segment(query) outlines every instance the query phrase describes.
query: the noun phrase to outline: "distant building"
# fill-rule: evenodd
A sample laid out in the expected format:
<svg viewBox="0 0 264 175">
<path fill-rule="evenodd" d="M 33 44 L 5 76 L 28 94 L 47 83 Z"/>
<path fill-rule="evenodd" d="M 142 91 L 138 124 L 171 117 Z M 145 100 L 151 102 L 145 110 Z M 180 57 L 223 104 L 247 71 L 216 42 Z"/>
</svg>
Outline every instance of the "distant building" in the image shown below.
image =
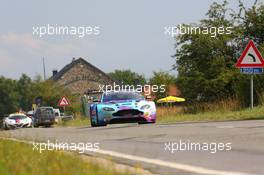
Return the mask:
<svg viewBox="0 0 264 175">
<path fill-rule="evenodd" d="M 181 92 L 177 87 L 176 85 L 169 85 L 166 89 L 166 96 L 175 96 L 179 97 L 181 96 Z M 154 92 L 152 92 L 152 87 L 150 86 L 151 87 L 146 87 L 144 94 L 145 97 L 150 100 L 158 100 Z"/>
<path fill-rule="evenodd" d="M 181 96 L 181 92 L 176 85 L 169 85 L 168 91 L 167 94 L 169 96 L 175 96 L 180 97 Z"/>
<path fill-rule="evenodd" d="M 113 84 L 114 81 L 105 73 L 101 70 L 88 62 L 84 59 L 83 58 L 75 59 L 73 58 L 72 62 L 64 67 L 63 69 L 58 72 L 58 71 L 54 70 L 53 73 L 52 79 L 57 82 L 61 85 L 69 89 L 72 93 L 82 95 L 87 93 L 88 91 L 99 90 L 99 85 L 102 85 Z"/>
</svg>

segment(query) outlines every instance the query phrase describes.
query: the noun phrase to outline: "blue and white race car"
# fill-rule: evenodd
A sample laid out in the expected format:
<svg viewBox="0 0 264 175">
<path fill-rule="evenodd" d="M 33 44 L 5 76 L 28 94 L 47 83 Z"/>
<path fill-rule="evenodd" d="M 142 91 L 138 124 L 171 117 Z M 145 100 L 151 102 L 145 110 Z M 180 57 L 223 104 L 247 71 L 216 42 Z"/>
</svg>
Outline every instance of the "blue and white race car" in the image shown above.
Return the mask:
<svg viewBox="0 0 264 175">
<path fill-rule="evenodd" d="M 103 93 L 101 99 L 96 103 L 90 104 L 90 119 L 92 127 L 101 126 L 106 126 L 107 124 L 135 122 L 140 124 L 147 123 L 156 123 L 156 109 L 154 101 L 148 101 L 140 94 L 136 92 L 128 91 L 112 91 L 110 92 Z"/>
</svg>

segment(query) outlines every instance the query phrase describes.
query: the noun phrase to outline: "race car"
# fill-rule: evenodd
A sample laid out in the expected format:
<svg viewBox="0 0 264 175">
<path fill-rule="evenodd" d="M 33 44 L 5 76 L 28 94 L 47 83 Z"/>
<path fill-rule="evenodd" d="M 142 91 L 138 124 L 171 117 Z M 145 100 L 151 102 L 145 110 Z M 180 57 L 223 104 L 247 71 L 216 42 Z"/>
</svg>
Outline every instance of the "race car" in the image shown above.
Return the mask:
<svg viewBox="0 0 264 175">
<path fill-rule="evenodd" d="M 107 124 L 122 123 L 126 123 L 135 122 L 140 124 L 147 123 L 156 123 L 156 107 L 154 101 L 148 101 L 140 94 L 136 92 L 128 91 L 109 91 L 111 92 L 106 92 L 102 94 L 101 99 L 97 102 L 90 105 L 90 119 L 92 127 L 101 126 L 106 126 Z"/>
<path fill-rule="evenodd" d="M 20 113 L 13 113 L 15 114 L 11 114 L 3 120 L 3 125 L 4 129 L 11 129 L 27 127 L 31 127 L 32 125 L 32 119 L 24 114 Z"/>
</svg>

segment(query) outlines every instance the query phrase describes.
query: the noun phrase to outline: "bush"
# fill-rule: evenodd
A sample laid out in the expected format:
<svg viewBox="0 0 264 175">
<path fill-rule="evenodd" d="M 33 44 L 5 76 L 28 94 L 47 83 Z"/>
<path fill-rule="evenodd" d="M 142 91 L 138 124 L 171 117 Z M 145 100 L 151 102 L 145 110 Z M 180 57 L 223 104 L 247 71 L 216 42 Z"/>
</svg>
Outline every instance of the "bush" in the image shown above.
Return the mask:
<svg viewBox="0 0 264 175">
<path fill-rule="evenodd" d="M 207 112 L 224 111 L 234 111 L 238 110 L 242 108 L 242 105 L 240 101 L 236 98 L 226 98 L 228 99 L 224 99 L 213 102 L 199 102 L 187 103 L 184 108 L 184 112 L 187 113 L 196 113 Z"/>
</svg>

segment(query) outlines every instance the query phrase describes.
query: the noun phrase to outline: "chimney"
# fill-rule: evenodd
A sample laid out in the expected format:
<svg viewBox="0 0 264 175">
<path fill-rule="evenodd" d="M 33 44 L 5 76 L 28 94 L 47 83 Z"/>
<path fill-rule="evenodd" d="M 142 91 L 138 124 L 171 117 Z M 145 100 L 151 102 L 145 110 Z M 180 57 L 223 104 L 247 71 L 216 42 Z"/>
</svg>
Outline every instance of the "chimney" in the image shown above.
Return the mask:
<svg viewBox="0 0 264 175">
<path fill-rule="evenodd" d="M 75 57 L 73 57 L 72 60 L 73 63 L 75 61 Z"/>
<path fill-rule="evenodd" d="M 56 69 L 52 71 L 52 75 L 55 76 L 58 72 Z"/>
</svg>

